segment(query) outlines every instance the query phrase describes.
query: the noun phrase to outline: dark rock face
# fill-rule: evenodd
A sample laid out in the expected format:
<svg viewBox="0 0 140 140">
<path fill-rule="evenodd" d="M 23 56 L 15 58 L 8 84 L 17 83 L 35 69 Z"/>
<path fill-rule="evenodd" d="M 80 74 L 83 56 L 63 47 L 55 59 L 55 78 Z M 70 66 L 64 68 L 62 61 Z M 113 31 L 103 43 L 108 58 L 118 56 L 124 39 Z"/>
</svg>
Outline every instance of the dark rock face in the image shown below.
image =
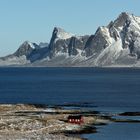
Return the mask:
<svg viewBox="0 0 140 140">
<path fill-rule="evenodd" d="M 89 40 L 87 41 L 85 49 L 86 55 L 87 57 L 91 56 L 95 53 L 99 53 L 100 52 L 104 49 L 109 46 L 110 42 L 109 44 L 108 38 L 110 37 L 106 34 L 107 33 L 103 31 L 106 30 L 106 27 L 99 27 L 95 34 L 95 35 L 90 36 Z"/>
<path fill-rule="evenodd" d="M 78 55 L 79 51 L 77 50 L 79 50 L 83 51 L 85 47 L 87 41 L 89 37 L 90 36 L 84 36 L 77 38 L 78 37 L 73 37 L 71 38 L 69 43 L 68 46 L 68 50 L 69 56 L 73 55 L 74 56 Z"/>
<path fill-rule="evenodd" d="M 19 57 L 24 55 L 27 56 L 31 54 L 31 52 L 35 49 L 33 48 L 32 47 L 27 41 L 25 42 L 24 42 L 14 54 L 15 56 Z"/>
<path fill-rule="evenodd" d="M 123 11 L 115 21 L 114 20 L 113 26 L 118 29 L 120 28 L 118 27 L 123 27 L 126 23 L 127 22 L 130 20 L 129 15 L 128 13 L 124 12 Z"/>
<path fill-rule="evenodd" d="M 63 40 L 59 39 L 61 40 L 55 40 L 58 39 L 54 37 L 56 36 L 52 36 L 52 38 L 49 45 L 49 56 L 50 58 L 55 57 L 55 56 L 58 52 L 67 53 L 67 48 L 69 41 L 70 40 Z"/>
<path fill-rule="evenodd" d="M 84 50 L 85 45 L 89 37 L 90 36 L 83 36 L 79 37 L 73 36 L 70 37 L 65 39 L 61 38 L 58 38 L 58 37 L 61 31 L 61 34 L 65 34 L 65 31 L 64 30 L 59 28 L 60 29 L 54 28 L 54 29 L 51 40 L 49 46 L 49 54 L 50 58 L 55 57 L 56 54 L 61 53 L 63 54 L 66 53 L 70 56 L 72 55 L 76 56 L 78 53 L 78 49 L 80 50 Z M 67 32 L 66 34 L 68 34 Z"/>
<path fill-rule="evenodd" d="M 45 48 L 41 48 L 32 50 L 32 53 L 31 51 L 30 55 L 27 56 L 27 59 L 31 61 L 29 62 L 33 62 L 38 61 L 46 57 L 48 53 L 48 47 L 43 47 Z"/>
</svg>

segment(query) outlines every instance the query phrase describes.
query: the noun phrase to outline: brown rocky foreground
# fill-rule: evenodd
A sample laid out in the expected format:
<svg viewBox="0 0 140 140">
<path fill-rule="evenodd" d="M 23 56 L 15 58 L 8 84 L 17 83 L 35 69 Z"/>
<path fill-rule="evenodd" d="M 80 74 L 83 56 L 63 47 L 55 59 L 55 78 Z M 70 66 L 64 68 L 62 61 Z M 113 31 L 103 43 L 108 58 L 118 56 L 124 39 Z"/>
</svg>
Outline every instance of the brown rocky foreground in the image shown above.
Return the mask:
<svg viewBox="0 0 140 140">
<path fill-rule="evenodd" d="M 87 111 L 75 110 L 66 110 L 61 108 L 55 109 L 57 108 L 49 108 L 37 105 L 28 105 L 19 104 L 15 105 L 0 105 L 0 139 L 5 140 L 57 140 L 81 140 L 82 138 L 76 136 L 78 135 L 69 135 L 71 134 L 92 133 L 96 132 L 96 127 L 95 129 L 94 124 L 104 124 L 108 122 L 109 120 L 102 117 L 96 114 L 96 112 Z M 79 125 L 80 124 L 72 124 L 68 123 L 67 119 L 69 115 L 73 115 L 74 114 L 79 114 L 83 115 L 84 119 L 84 123 Z"/>
</svg>

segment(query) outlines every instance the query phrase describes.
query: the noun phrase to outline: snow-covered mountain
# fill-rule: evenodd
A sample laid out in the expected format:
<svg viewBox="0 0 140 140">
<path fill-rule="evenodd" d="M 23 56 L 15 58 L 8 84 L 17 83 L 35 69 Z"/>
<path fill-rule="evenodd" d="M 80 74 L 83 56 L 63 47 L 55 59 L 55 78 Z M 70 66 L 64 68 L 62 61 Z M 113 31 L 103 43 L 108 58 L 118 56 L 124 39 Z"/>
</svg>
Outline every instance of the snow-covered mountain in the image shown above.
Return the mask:
<svg viewBox="0 0 140 140">
<path fill-rule="evenodd" d="M 49 57 L 51 58 L 62 55 L 70 56 L 74 55 L 75 56 L 79 54 L 80 52 L 80 55 L 82 50 L 83 52 L 86 43 L 89 37 L 90 36 L 80 36 L 80 37 L 73 35 L 70 33 L 68 33 L 62 29 L 58 28 L 55 27 L 53 32 L 51 40 L 49 46 Z"/>
<path fill-rule="evenodd" d="M 99 27 L 94 35 L 77 36 L 73 34 L 69 33 L 62 29 L 57 27 L 54 28 L 51 39 L 49 44 L 47 43 L 40 43 L 38 46 L 36 43 L 32 43 L 28 41 L 24 42 L 19 48 L 16 52 L 11 55 L 4 57 L 0 58 L 0 65 L 17 65 L 40 66 L 82 66 L 80 67 L 87 66 L 87 67 L 102 66 L 140 66 L 140 60 L 139 62 L 140 56 L 140 17 L 134 16 L 135 15 L 122 12 L 115 21 L 111 21 L 107 26 Z"/>
</svg>

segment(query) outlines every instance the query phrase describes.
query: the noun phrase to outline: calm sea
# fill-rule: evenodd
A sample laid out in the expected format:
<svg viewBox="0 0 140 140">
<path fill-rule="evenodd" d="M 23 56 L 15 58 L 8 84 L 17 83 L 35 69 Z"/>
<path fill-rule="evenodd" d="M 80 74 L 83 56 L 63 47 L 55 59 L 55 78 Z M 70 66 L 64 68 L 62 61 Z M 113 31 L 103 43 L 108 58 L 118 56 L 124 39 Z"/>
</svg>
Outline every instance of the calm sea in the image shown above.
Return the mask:
<svg viewBox="0 0 140 140">
<path fill-rule="evenodd" d="M 90 104 L 90 109 L 92 109 L 92 104 L 94 110 L 100 111 L 104 113 L 112 113 L 128 111 L 140 111 L 140 69 L 126 68 L 66 68 L 0 68 L 0 103 L 33 103 L 54 105 L 70 103 L 75 103 L 84 104 L 82 103 Z M 118 127 L 122 125 L 114 125 L 117 127 L 112 127 L 112 125 L 107 126 L 107 128 L 103 130 L 101 128 L 102 133 L 104 137 L 98 136 L 99 134 L 88 136 L 89 140 L 94 138 L 96 139 L 99 137 L 99 140 L 112 140 L 110 136 L 110 131 L 115 133 L 117 131 L 112 128 L 119 130 L 121 139 L 121 135 L 123 140 L 127 140 L 131 137 L 127 137 L 127 134 L 131 129 L 131 133 L 138 128 L 140 129 L 140 125 L 134 125 L 130 127 L 129 124 L 125 124 L 120 128 Z M 130 136 L 134 135 L 131 140 L 140 140 L 140 134 L 136 132 Z M 114 140 L 118 140 L 114 133 Z M 120 132 L 121 128 L 125 131 L 125 133 L 121 131 Z M 126 128 L 130 128 L 128 132 Z M 135 129 L 132 127 L 136 127 Z"/>
</svg>

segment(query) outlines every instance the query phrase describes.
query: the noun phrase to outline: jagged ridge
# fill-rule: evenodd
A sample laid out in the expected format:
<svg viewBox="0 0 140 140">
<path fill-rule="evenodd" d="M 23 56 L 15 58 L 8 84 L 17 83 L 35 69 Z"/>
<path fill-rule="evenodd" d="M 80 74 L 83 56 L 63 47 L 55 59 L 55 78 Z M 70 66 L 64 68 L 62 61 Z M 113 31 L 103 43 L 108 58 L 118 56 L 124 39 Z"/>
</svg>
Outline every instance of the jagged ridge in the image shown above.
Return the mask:
<svg viewBox="0 0 140 140">
<path fill-rule="evenodd" d="M 51 39 L 49 44 L 42 44 L 38 45 L 34 43 L 27 42 L 27 41 L 23 43 L 20 47 L 14 54 L 4 57 L 0 59 L 0 64 L 3 65 L 10 60 L 10 63 L 7 63 L 8 65 L 15 64 L 26 64 L 31 64 L 35 66 L 92 66 L 139 66 L 140 50 L 140 17 L 135 16 L 124 12 L 119 15 L 119 17 L 115 21 L 111 21 L 108 26 L 99 27 L 94 35 L 77 36 L 73 34 L 69 33 L 62 29 L 57 27 L 54 28 Z M 24 58 L 24 63 L 18 62 Z"/>
</svg>

